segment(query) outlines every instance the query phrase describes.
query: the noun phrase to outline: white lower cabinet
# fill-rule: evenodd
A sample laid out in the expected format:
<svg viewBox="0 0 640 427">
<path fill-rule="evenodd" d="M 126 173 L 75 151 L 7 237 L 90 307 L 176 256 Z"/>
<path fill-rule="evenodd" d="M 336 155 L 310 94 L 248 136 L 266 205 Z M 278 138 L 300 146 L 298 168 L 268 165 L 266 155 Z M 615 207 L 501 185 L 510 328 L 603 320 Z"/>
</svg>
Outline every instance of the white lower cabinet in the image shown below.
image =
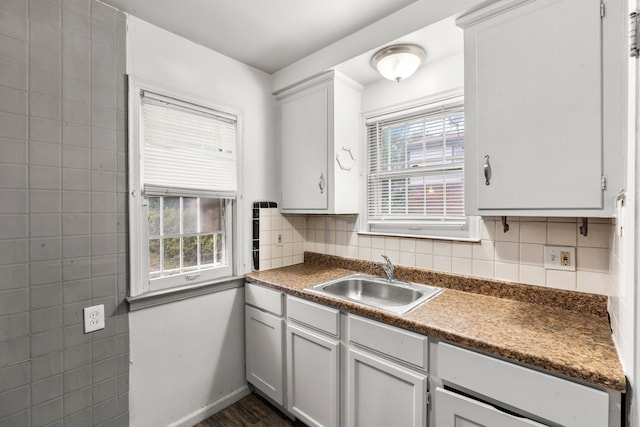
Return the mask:
<svg viewBox="0 0 640 427">
<path fill-rule="evenodd" d="M 436 427 L 463 427 L 537 426 L 548 425 L 568 427 L 619 427 L 621 416 L 620 393 L 598 389 L 463 348 L 443 342 L 431 343 L 438 348 L 430 354 L 434 354 L 430 380 L 433 387 L 436 383 L 436 393 L 432 409 L 435 413 Z"/>
<path fill-rule="evenodd" d="M 284 404 L 283 338 L 283 319 L 249 306 L 245 306 L 246 352 L 247 356 L 246 365 L 247 380 L 267 396 L 280 405 Z"/>
<path fill-rule="evenodd" d="M 311 330 L 292 324 L 290 321 L 287 325 L 287 374 L 288 378 L 287 397 L 287 410 L 309 426 L 339 426 L 339 383 L 338 379 L 339 359 L 339 341 Z"/>
<path fill-rule="evenodd" d="M 435 410 L 435 425 L 438 427 L 543 427 L 544 425 L 528 419 L 514 416 L 498 410 L 492 406 L 440 388 L 436 388 L 434 398 Z"/>
<path fill-rule="evenodd" d="M 245 289 L 246 305 L 246 367 L 247 381 L 263 394 L 284 407 L 289 414 L 310 426 L 388 427 L 460 427 L 539 427 L 547 425 L 571 427 L 619 427 L 622 413 L 621 393 L 615 391 L 586 385 L 412 332 L 359 316 L 342 313 L 337 309 L 292 296 L 286 296 L 286 313 L 282 293 L 264 287 L 248 284 Z"/>
<path fill-rule="evenodd" d="M 427 400 L 427 376 L 375 356 L 350 348 L 349 353 L 349 361 L 348 412 L 349 426 L 368 427 L 386 427 L 390 426 L 405 427 L 420 427 L 426 425 Z"/>
<path fill-rule="evenodd" d="M 280 405 L 284 405 L 285 378 L 284 373 L 284 329 L 283 306 L 283 294 L 276 291 L 251 284 L 245 284 L 245 293 L 246 375 L 247 382 L 251 383 L 255 388 Z"/>
<path fill-rule="evenodd" d="M 287 313 L 287 410 L 309 426 L 338 426 L 340 410 L 339 376 L 340 360 L 340 311 L 299 298 L 288 296 L 286 301 Z"/>
</svg>

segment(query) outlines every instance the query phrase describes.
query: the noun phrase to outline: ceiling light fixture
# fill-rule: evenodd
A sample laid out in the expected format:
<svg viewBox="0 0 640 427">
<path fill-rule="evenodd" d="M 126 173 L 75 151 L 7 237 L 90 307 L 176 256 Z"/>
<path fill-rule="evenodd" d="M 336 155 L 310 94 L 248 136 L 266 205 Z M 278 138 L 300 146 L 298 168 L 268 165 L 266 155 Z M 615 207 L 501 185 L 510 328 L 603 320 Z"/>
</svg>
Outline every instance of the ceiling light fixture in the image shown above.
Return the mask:
<svg viewBox="0 0 640 427">
<path fill-rule="evenodd" d="M 398 82 L 413 75 L 425 58 L 426 54 L 423 48 L 414 44 L 399 44 L 386 47 L 376 52 L 371 59 L 371 64 L 384 78 Z"/>
</svg>

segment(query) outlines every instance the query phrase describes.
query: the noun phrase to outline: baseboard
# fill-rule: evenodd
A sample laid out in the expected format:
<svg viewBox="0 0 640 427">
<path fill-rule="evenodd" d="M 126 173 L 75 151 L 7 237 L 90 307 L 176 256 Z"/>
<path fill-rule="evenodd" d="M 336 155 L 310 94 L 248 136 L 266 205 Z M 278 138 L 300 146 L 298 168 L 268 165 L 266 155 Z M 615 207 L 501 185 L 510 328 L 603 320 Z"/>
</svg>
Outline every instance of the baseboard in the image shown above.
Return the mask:
<svg viewBox="0 0 640 427">
<path fill-rule="evenodd" d="M 252 393 L 246 385 L 241 388 L 198 410 L 192 413 L 169 425 L 168 427 L 191 427 L 239 400 Z"/>
</svg>

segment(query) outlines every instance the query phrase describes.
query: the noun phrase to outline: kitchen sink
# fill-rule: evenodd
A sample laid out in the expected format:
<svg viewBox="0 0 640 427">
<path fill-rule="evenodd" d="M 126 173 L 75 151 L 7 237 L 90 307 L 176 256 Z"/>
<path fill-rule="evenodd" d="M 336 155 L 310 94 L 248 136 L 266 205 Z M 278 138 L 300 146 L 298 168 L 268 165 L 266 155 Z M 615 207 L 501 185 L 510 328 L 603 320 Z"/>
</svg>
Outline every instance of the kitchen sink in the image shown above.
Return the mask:
<svg viewBox="0 0 640 427">
<path fill-rule="evenodd" d="M 312 290 L 326 295 L 374 307 L 398 314 L 403 314 L 441 293 L 444 289 L 427 285 L 397 280 L 390 281 L 377 276 L 361 274 L 356 274 L 313 286 Z"/>
</svg>

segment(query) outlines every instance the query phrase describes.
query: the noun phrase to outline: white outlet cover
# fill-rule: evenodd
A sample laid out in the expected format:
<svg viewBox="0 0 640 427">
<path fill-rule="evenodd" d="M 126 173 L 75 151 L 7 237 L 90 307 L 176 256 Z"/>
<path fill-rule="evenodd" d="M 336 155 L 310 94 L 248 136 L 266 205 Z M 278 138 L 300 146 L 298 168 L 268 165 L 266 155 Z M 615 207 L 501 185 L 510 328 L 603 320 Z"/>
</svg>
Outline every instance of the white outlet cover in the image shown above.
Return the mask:
<svg viewBox="0 0 640 427">
<path fill-rule="evenodd" d="M 545 268 L 548 269 L 568 271 L 576 271 L 576 256 L 575 247 L 557 246 L 544 246 L 544 258 Z M 561 258 L 561 252 L 569 252 L 569 265 L 562 265 Z"/>
<path fill-rule="evenodd" d="M 85 334 L 99 330 L 104 329 L 105 327 L 104 304 L 83 308 L 84 318 L 84 330 Z"/>
</svg>

